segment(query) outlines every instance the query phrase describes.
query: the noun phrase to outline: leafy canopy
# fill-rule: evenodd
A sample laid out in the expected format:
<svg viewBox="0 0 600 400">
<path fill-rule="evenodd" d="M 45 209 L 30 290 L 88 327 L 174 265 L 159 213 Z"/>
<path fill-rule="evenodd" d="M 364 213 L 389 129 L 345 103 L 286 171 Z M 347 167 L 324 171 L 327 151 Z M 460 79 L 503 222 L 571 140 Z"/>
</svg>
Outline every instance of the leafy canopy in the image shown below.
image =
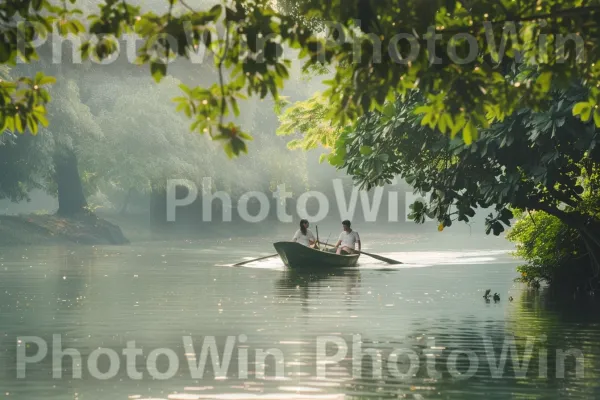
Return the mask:
<svg viewBox="0 0 600 400">
<path fill-rule="evenodd" d="M 572 110 L 585 122 L 592 120 L 600 127 L 600 89 L 597 85 L 600 75 L 598 59 L 600 2 L 575 0 L 523 1 L 386 0 L 370 2 L 364 0 L 342 1 L 300 0 L 279 8 L 270 0 L 232 0 L 201 10 L 190 7 L 183 0 L 165 0 L 168 12 L 146 12 L 124 0 L 106 0 L 100 4 L 97 13 L 84 18 L 75 1 L 24 0 L 0 3 L 0 64 L 14 64 L 18 56 L 27 61 L 35 61 L 38 55 L 34 39 L 38 36 L 75 34 L 86 38 L 80 49 L 83 58 L 107 59 L 117 51 L 116 39 L 127 33 L 137 34 L 142 42 L 136 62 L 147 66 L 157 81 L 167 74 L 168 61 L 176 57 L 194 59 L 202 48 L 207 48 L 219 73 L 218 83 L 206 88 L 181 86 L 182 95 L 176 98 L 179 109 L 192 119 L 191 129 L 222 141 L 229 156 L 246 152 L 250 136 L 234 123 L 225 123 L 225 116 L 239 114 L 238 101 L 252 95 L 277 99 L 289 76 L 290 58 L 281 50 L 285 47 L 295 52 L 305 61 L 305 69 L 330 65 L 335 72 L 324 94 L 329 106 L 327 116 L 334 125 L 342 127 L 370 111 L 382 111 L 385 104 L 415 88 L 427 94 L 417 112 L 423 114 L 422 123 L 453 138 L 457 135 L 467 143 L 476 140 L 481 130 L 523 108 L 538 110 L 550 96 L 550 86 L 578 79 L 590 84 L 588 96 L 579 100 Z M 41 73 L 35 77 L 0 83 L 0 128 L 36 131 L 38 124 L 45 124 L 44 111 L 49 98 L 44 86 L 53 82 Z M 514 80 L 507 72 L 517 64 L 539 66 L 540 75 L 523 82 Z M 325 35 L 317 36 L 324 26 L 334 27 Z"/>
<path fill-rule="evenodd" d="M 442 230 L 457 220 L 466 222 L 474 215 L 477 208 L 495 207 L 495 213 L 487 217 L 487 233 L 500 234 L 513 216 L 512 208 L 544 211 L 559 218 L 571 226 L 583 224 L 586 216 L 596 218 L 598 205 L 587 200 L 586 193 L 595 190 L 597 171 L 600 166 L 599 130 L 592 121 L 583 122 L 573 113 L 578 104 L 589 96 L 589 89 L 580 85 L 573 85 L 567 89 L 552 89 L 550 93 L 552 97 L 542 104 L 544 111 L 522 108 L 500 122 L 493 123 L 469 144 L 457 137 L 453 139 L 426 123 L 427 115 L 415 113 L 426 101 L 426 96 L 414 91 L 407 96 L 386 104 L 381 112 L 370 112 L 359 119 L 355 125 L 334 132 L 336 145 L 328 156 L 330 163 L 351 175 L 359 186 L 366 189 L 389 183 L 398 175 L 423 195 L 432 194 L 428 204 L 418 202 L 413 205 L 412 218 L 417 222 L 423 222 L 426 216 L 437 219 Z M 283 126 L 297 126 L 294 114 L 282 114 Z M 525 80 L 536 76 L 531 72 L 524 72 L 518 79 Z M 326 140 L 333 134 L 321 130 L 322 140 Z M 295 104 L 295 108 L 310 107 L 311 102 Z M 313 121 L 311 127 L 316 128 L 327 121 Z M 318 133 L 312 132 L 311 143 L 319 140 Z"/>
</svg>

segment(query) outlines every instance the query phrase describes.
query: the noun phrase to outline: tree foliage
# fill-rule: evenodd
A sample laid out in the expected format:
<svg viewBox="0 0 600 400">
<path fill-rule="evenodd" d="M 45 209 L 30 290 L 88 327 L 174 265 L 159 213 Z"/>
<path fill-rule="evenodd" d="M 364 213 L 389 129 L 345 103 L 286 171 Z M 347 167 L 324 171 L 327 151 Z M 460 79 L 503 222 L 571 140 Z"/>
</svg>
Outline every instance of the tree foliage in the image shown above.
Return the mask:
<svg viewBox="0 0 600 400">
<path fill-rule="evenodd" d="M 99 11 L 84 21 L 76 1 L 24 0 L 17 2 L 4 2 L 0 6 L 0 63 L 14 63 L 18 56 L 30 62 L 38 57 L 34 38 L 51 34 L 84 36 L 85 40 L 80 49 L 83 58 L 107 59 L 117 51 L 116 39 L 127 33 L 137 34 L 142 42 L 136 62 L 147 66 L 157 81 L 167 74 L 168 61 L 176 57 L 194 60 L 201 47 L 208 50 L 218 72 L 218 82 L 207 88 L 182 86 L 182 94 L 176 98 L 179 109 L 193 120 L 191 129 L 222 141 L 229 157 L 246 152 L 249 135 L 233 122 L 225 123 L 225 116 L 239 114 L 238 101 L 248 96 L 271 97 L 277 100 L 289 73 L 290 59 L 282 55 L 284 47 L 298 53 L 307 68 L 328 65 L 335 69 L 335 76 L 326 82 L 329 87 L 324 93 L 329 105 L 328 119 L 340 127 L 373 110 L 382 111 L 384 104 L 415 88 L 427 94 L 418 112 L 424 115 L 424 123 L 453 138 L 456 134 L 467 142 L 477 139 L 479 131 L 523 108 L 538 110 L 549 97 L 551 84 L 565 84 L 577 78 L 591 84 L 588 96 L 579 101 L 573 111 L 585 122 L 592 119 L 600 127 L 600 89 L 596 84 L 600 75 L 598 18 L 600 9 L 599 0 L 583 3 L 578 0 L 555 0 L 543 2 L 500 0 L 495 2 L 442 0 L 331 1 L 307 0 L 292 2 L 291 7 L 276 7 L 268 0 L 233 0 L 198 11 L 181 0 L 165 0 L 166 12 L 143 11 L 125 1 L 107 0 L 100 3 Z M 0 125 L 35 130 L 38 123 L 43 123 L 44 105 L 49 99 L 43 86 L 52 82 L 42 74 L 0 85 Z M 517 64 L 538 66 L 541 74 L 523 82 L 514 80 L 507 72 Z M 297 20 L 299 16 L 318 23 L 314 27 Z M 324 25 L 332 27 L 326 35 L 315 35 Z M 412 40 L 398 35 L 414 35 Z"/>
<path fill-rule="evenodd" d="M 29 199 L 28 195 L 31 190 L 44 188 L 49 164 L 48 158 L 44 157 L 46 146 L 45 141 L 35 140 L 31 132 L 19 135 L 10 130 L 5 130 L 0 137 L 0 199 L 7 198 L 15 202 Z M 0 65 L 0 80 L 8 81 L 11 79 L 10 70 L 7 65 Z"/>
<path fill-rule="evenodd" d="M 320 146 L 329 149 L 334 148 L 339 137 L 340 130 L 329 121 L 327 120 L 328 104 L 322 94 L 317 92 L 309 100 L 295 103 L 286 108 L 285 111 L 279 113 L 279 117 L 281 124 L 277 130 L 277 134 L 283 136 L 295 135 L 296 139 L 291 140 L 288 144 L 288 148 L 293 149 L 309 150 L 314 149 Z M 285 104 L 279 104 L 282 108 Z"/>
<path fill-rule="evenodd" d="M 600 184 L 600 131 L 592 121 L 582 122 L 574 108 L 589 96 L 589 90 L 580 84 L 573 84 L 567 89 L 554 88 L 550 92 L 552 97 L 542 105 L 543 112 L 523 107 L 503 120 L 480 130 L 480 134 L 469 144 L 457 137 L 453 139 L 424 122 L 428 116 L 413 111 L 425 106 L 424 96 L 417 91 L 386 104 L 382 112 L 371 112 L 363 116 L 352 127 L 337 131 L 336 146 L 328 157 L 337 168 L 346 170 L 359 186 L 366 189 L 391 182 L 398 175 L 425 197 L 430 196 L 428 201 L 419 201 L 411 205 L 411 218 L 418 223 L 424 222 L 426 217 L 437 219 L 440 231 L 458 221 L 468 222 L 479 209 L 494 209 L 486 218 L 486 233 L 501 234 L 515 216 L 521 217 L 508 237 L 519 245 L 517 254 L 529 262 L 520 268 L 523 280 L 534 285 L 543 280 L 551 282 L 564 279 L 564 270 L 572 270 L 573 287 L 595 288 L 598 283 L 600 244 L 600 202 L 597 195 Z M 284 115 L 284 123 L 294 127 L 294 118 Z M 528 80 L 532 73 L 524 72 L 519 78 Z M 311 128 L 317 127 L 324 121 L 312 121 Z M 330 132 L 320 131 L 323 137 L 331 136 Z"/>
<path fill-rule="evenodd" d="M 420 105 L 420 95 L 415 95 L 406 102 L 399 101 L 389 106 L 387 113 L 373 113 L 362 119 L 353 131 L 341 136 L 347 148 L 343 165 L 362 185 L 368 187 L 388 181 L 398 174 L 423 194 L 431 192 L 431 204 L 414 209 L 413 217 L 418 221 L 423 220 L 426 215 L 435 218 L 444 226 L 450 226 L 453 220 L 468 221 L 477 207 L 486 208 L 495 205 L 496 213 L 487 219 L 487 232 L 501 233 L 512 217 L 509 207 L 542 210 L 574 224 L 583 224 L 586 219 L 579 209 L 586 204 L 582 182 L 584 174 L 597 169 L 600 158 L 600 150 L 597 146 L 598 130 L 592 122 L 584 123 L 572 115 L 574 105 L 587 96 L 587 91 L 578 85 L 567 91 L 553 91 L 553 100 L 548 102 L 546 111 L 538 112 L 528 109 L 521 109 L 501 123 L 497 123 L 482 131 L 480 137 L 470 145 L 456 139 L 452 140 L 438 131 L 422 124 L 423 116 L 416 116 L 410 111 Z M 573 211 L 565 210 L 564 205 L 571 207 Z"/>
<path fill-rule="evenodd" d="M 538 288 L 542 282 L 552 284 L 565 279 L 569 275 L 583 275 L 585 279 L 593 275 L 593 271 L 589 271 L 591 263 L 587 262 L 582 262 L 589 254 L 576 229 L 571 228 L 558 218 L 544 212 L 516 212 L 518 218 L 514 226 L 507 234 L 507 239 L 515 243 L 516 247 L 515 255 L 528 263 L 519 267 L 520 276 L 517 280 Z"/>
</svg>

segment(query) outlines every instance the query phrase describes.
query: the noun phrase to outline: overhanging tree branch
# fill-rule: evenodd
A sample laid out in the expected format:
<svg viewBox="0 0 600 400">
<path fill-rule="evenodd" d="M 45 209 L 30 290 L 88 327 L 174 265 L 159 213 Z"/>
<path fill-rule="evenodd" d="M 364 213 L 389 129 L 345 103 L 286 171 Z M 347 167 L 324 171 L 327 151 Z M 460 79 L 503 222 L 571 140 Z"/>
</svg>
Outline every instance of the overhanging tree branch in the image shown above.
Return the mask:
<svg viewBox="0 0 600 400">
<path fill-rule="evenodd" d="M 541 14 L 521 17 L 519 16 L 515 16 L 511 18 L 497 21 L 484 21 L 476 23 L 469 27 L 450 29 L 444 29 L 442 30 L 436 29 L 435 33 L 463 33 L 472 32 L 482 28 L 484 28 L 484 23 L 489 23 L 493 25 L 503 25 L 507 23 L 529 22 L 568 17 L 583 15 L 588 15 L 596 12 L 600 12 L 600 6 L 590 6 L 586 7 L 581 7 L 555 11 L 551 13 Z"/>
</svg>

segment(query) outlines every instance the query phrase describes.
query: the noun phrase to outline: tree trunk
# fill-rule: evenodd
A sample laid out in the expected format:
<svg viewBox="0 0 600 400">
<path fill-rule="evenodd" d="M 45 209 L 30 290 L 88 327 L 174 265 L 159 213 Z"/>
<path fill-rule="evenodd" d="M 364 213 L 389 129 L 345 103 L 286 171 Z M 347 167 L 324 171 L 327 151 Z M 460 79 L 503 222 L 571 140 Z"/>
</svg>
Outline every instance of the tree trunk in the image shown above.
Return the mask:
<svg viewBox="0 0 600 400">
<path fill-rule="evenodd" d="M 150 217 L 151 225 L 154 226 L 161 227 L 165 225 L 166 221 L 166 190 L 155 187 L 152 188 L 150 195 Z"/>
<path fill-rule="evenodd" d="M 127 193 L 126 197 L 120 211 L 121 216 L 126 214 L 129 203 L 134 189 L 132 188 L 130 188 Z"/>
<path fill-rule="evenodd" d="M 84 195 L 81 179 L 78 170 L 76 153 L 71 149 L 62 149 L 54 154 L 54 158 L 56 183 L 58 188 L 58 197 L 59 207 L 57 214 L 63 216 L 73 216 L 86 213 L 87 202 Z"/>
</svg>

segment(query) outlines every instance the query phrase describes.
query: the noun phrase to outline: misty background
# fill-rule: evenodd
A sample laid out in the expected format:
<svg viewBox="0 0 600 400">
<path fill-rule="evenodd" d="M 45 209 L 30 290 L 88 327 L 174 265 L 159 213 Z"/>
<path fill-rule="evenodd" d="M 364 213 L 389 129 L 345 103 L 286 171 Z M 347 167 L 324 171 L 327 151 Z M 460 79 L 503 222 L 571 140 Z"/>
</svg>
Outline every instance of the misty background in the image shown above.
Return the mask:
<svg viewBox="0 0 600 400">
<path fill-rule="evenodd" d="M 276 130 L 279 124 L 272 99 L 251 98 L 240 102 L 241 115 L 235 120 L 255 139 L 249 145 L 249 153 L 235 159 L 228 159 L 219 142 L 189 130 L 192 120 L 176 110 L 173 98 L 181 95 L 180 84 L 208 86 L 218 81 L 216 70 L 209 56 L 200 65 L 181 58 L 169 65 L 168 76 L 158 84 L 153 81 L 147 66 L 140 67 L 129 62 L 123 41 L 118 59 L 104 66 L 90 61 L 80 64 L 75 62 L 76 42 L 67 38 L 53 38 L 39 47 L 40 61 L 16 66 L 8 72 L 12 76 L 33 76 L 39 70 L 58 79 L 51 89 L 52 100 L 48 107 L 50 125 L 30 141 L 30 163 L 35 165 L 37 187 L 29 193 L 29 199 L 16 202 L 0 198 L 0 213 L 10 215 L 32 213 L 55 213 L 58 207 L 55 188 L 50 177 L 53 172 L 52 155 L 58 147 L 74 151 L 88 206 L 97 214 L 120 225 L 130 239 L 162 238 L 166 234 L 254 235 L 258 232 L 274 232 L 291 238 L 300 218 L 295 210 L 298 197 L 306 191 L 320 191 L 328 198 L 330 207 L 327 217 L 321 223 L 321 236 L 340 230 L 340 213 L 333 185 L 334 178 L 342 180 L 347 203 L 353 189 L 352 178 L 325 163 L 319 163 L 319 156 L 326 149 L 310 151 L 289 150 L 286 146 L 295 136 L 277 137 Z M 454 241 L 459 236 L 467 235 L 479 241 L 504 243 L 484 235 L 485 212 L 479 212 L 469 225 L 456 222 L 447 232 L 439 233 L 435 221 L 418 225 L 406 219 L 407 199 L 413 199 L 411 187 L 398 178 L 396 183 L 384 188 L 379 214 L 375 222 L 364 222 L 361 196 L 359 196 L 353 225 L 361 232 L 412 232 L 435 236 L 435 242 Z M 330 76 L 308 76 L 301 73 L 301 62 L 291 54 L 292 62 L 289 79 L 282 94 L 291 103 L 306 99 L 325 88 L 321 83 Z M 185 179 L 195 182 L 199 190 L 198 200 L 191 205 L 178 208 L 176 222 L 168 222 L 166 216 L 166 184 L 168 179 Z M 242 221 L 235 208 L 241 195 L 251 191 L 265 192 L 271 203 L 268 219 L 260 224 Z M 212 222 L 203 221 L 202 179 L 211 177 L 213 192 L 225 191 L 233 201 L 233 222 L 222 222 L 222 201 L 214 200 Z M 294 220 L 289 223 L 281 223 L 276 216 L 277 200 L 272 195 L 282 183 L 292 195 L 285 208 Z M 162 0 L 133 2 L 147 10 L 165 12 L 167 3 Z M 398 222 L 388 220 L 390 193 L 396 193 Z M 87 13 L 95 12 L 98 1 L 77 1 L 77 6 Z M 189 1 L 192 7 L 203 9 L 215 3 L 210 1 Z M 318 212 L 316 199 L 308 202 L 308 211 L 313 215 Z M 248 210 L 253 215 L 258 212 L 258 201 L 249 201 Z M 186 190 L 180 187 L 177 198 L 186 197 Z M 367 195 L 372 202 L 374 189 Z"/>
</svg>

